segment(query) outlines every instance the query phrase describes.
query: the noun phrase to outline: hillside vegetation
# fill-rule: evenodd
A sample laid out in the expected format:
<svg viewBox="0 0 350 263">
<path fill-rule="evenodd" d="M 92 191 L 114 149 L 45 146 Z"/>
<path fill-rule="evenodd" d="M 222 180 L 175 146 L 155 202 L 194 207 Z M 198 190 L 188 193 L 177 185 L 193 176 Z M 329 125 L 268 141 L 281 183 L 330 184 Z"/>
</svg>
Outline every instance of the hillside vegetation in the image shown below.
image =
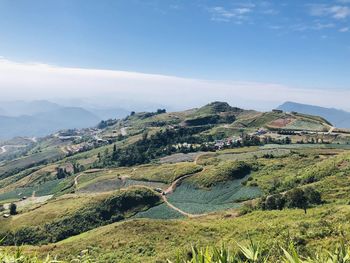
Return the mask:
<svg viewBox="0 0 350 263">
<path fill-rule="evenodd" d="M 223 102 L 214 102 L 200 108 L 169 113 L 162 109 L 152 112 L 132 113 L 123 119 L 113 119 L 102 121 L 94 128 L 65 130 L 43 138 L 31 139 L 19 138 L 3 143 L 6 151 L 0 154 L 0 235 L 4 237 L 2 244 L 3 249 L 11 249 L 13 245 L 23 245 L 23 252 L 29 255 L 36 254 L 40 260 L 49 255 L 68 261 L 87 254 L 93 260 L 100 262 L 164 262 L 168 259 L 175 263 L 177 254 L 194 256 L 191 246 L 200 248 L 226 245 L 233 248 L 232 254 L 241 253 L 235 242 L 244 244 L 251 238 L 258 244 L 263 257 L 269 254 L 268 262 L 278 262 L 286 257 L 280 246 L 288 250 L 291 243 L 304 260 L 309 256 L 314 259 L 317 248 L 331 249 L 333 242 L 349 241 L 350 195 L 350 136 L 331 127 L 330 123 L 320 117 L 279 111 L 259 112 L 235 108 Z M 26 146 L 20 151 L 14 149 L 22 144 Z M 215 248 L 208 251 L 213 258 Z"/>
</svg>

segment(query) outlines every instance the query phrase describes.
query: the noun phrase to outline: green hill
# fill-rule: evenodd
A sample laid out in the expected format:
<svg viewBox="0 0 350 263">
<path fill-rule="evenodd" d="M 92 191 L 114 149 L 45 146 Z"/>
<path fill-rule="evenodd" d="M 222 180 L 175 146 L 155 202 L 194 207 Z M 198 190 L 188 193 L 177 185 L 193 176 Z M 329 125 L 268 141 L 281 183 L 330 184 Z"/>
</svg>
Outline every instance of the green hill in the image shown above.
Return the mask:
<svg viewBox="0 0 350 263">
<path fill-rule="evenodd" d="M 221 241 L 230 244 L 247 239 L 247 234 L 262 243 L 264 249 L 273 246 L 273 239 L 283 243 L 288 238 L 294 240 L 299 249 L 307 253 L 319 246 L 328 248 L 331 242 L 341 240 L 340 230 L 347 237 L 348 224 L 346 218 L 349 212 L 350 137 L 345 133 L 333 132 L 329 123 L 321 117 L 279 111 L 261 112 L 239 109 L 222 102 L 214 102 L 197 109 L 168 113 L 163 110 L 146 113 L 133 113 L 123 119 L 102 121 L 97 128 L 66 130 L 50 136 L 27 141 L 19 138 L 3 143 L 7 151 L 0 156 L 0 202 L 3 206 L 0 213 L 0 234 L 6 236 L 3 245 L 24 244 L 24 252 L 37 253 L 43 258 L 47 253 L 69 260 L 87 249 L 102 262 L 163 262 L 166 258 L 174 259 L 178 250 L 187 251 L 192 245 L 219 245 Z M 11 202 L 17 205 L 16 214 L 9 215 Z M 25 147 L 22 151 L 12 150 L 23 143 Z"/>
</svg>

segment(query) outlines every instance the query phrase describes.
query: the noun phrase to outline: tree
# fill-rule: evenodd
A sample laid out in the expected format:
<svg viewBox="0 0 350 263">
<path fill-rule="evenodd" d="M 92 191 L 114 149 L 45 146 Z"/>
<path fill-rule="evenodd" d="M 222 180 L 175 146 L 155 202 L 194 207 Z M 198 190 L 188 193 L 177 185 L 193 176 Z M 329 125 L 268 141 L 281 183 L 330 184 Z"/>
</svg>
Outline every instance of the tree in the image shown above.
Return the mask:
<svg viewBox="0 0 350 263">
<path fill-rule="evenodd" d="M 57 179 L 62 179 L 69 175 L 66 170 L 66 169 L 58 167 L 57 170 Z"/>
<path fill-rule="evenodd" d="M 304 209 L 305 214 L 308 207 L 308 200 L 303 190 L 298 188 L 296 188 L 289 191 L 285 194 L 286 206 L 289 208 L 297 208 Z"/>
<path fill-rule="evenodd" d="M 268 196 L 265 201 L 264 208 L 267 210 L 282 210 L 285 204 L 285 200 L 283 196 L 280 194 L 276 194 L 274 195 Z"/>
<path fill-rule="evenodd" d="M 291 142 L 291 141 L 290 137 L 286 137 L 285 140 L 285 144 L 290 144 Z"/>
<path fill-rule="evenodd" d="M 17 208 L 16 204 L 12 203 L 10 205 L 10 215 L 16 215 L 17 213 Z"/>
<path fill-rule="evenodd" d="M 322 198 L 320 192 L 310 187 L 308 187 L 304 189 L 304 193 L 306 198 L 307 198 L 309 204 L 313 204 L 318 205 L 322 203 Z"/>
</svg>

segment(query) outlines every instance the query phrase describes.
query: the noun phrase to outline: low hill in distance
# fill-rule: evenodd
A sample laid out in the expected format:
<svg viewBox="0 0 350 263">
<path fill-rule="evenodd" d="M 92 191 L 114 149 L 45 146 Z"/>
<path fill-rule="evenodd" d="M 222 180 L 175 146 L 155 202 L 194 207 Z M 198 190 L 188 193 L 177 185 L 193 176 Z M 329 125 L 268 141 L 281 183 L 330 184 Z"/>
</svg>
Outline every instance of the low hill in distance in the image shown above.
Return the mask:
<svg viewBox="0 0 350 263">
<path fill-rule="evenodd" d="M 286 102 L 281 105 L 277 108 L 284 111 L 291 112 L 296 112 L 313 115 L 318 116 L 320 116 L 326 119 L 332 123 L 332 124 L 338 128 L 350 128 L 350 112 L 345 111 L 332 108 L 328 108 L 317 106 L 304 104 L 293 102 Z"/>
<path fill-rule="evenodd" d="M 90 112 L 80 108 L 58 108 L 60 109 L 35 114 L 30 116 L 24 115 L 16 117 L 0 116 L 0 138 L 7 139 L 18 136 L 22 136 L 35 137 L 44 136 L 62 129 L 79 128 L 94 126 L 101 120 L 99 118 Z"/>
<path fill-rule="evenodd" d="M 106 119 L 123 118 L 130 112 L 124 109 L 116 107 L 111 108 L 97 107 L 67 106 L 63 106 L 59 104 L 44 100 L 38 100 L 36 101 L 14 101 L 0 102 L 0 140 L 9 139 L 17 136 L 36 137 L 45 136 L 63 129 L 83 128 L 96 126 L 100 120 Z"/>
</svg>

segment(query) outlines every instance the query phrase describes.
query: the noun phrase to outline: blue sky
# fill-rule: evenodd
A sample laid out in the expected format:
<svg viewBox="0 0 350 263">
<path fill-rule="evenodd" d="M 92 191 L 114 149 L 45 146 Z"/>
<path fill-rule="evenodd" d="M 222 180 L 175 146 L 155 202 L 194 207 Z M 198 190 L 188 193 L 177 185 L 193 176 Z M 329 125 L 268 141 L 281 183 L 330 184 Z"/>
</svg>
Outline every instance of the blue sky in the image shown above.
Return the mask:
<svg viewBox="0 0 350 263">
<path fill-rule="evenodd" d="M 193 79 L 201 79 L 217 81 L 237 81 L 267 83 L 274 83 L 300 89 L 318 89 L 325 90 L 338 89 L 350 90 L 350 0 L 317 1 L 299 0 L 247 1 L 169 0 L 36 0 L 0 0 L 0 55 L 7 60 L 19 63 L 37 62 L 62 67 L 115 70 L 167 75 Z"/>
</svg>

